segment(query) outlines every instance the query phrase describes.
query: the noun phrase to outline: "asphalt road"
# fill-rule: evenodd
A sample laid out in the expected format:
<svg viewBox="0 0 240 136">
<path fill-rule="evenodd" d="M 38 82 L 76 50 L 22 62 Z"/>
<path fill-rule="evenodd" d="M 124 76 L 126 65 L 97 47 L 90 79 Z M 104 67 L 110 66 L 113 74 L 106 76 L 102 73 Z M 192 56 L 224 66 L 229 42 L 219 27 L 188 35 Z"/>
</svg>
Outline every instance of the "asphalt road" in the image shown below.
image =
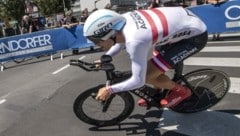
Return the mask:
<svg viewBox="0 0 240 136">
<path fill-rule="evenodd" d="M 81 50 L 81 54 L 72 56 L 69 52 L 64 52 L 65 57 L 62 59 L 59 58 L 60 54 L 55 54 L 53 62 L 49 60 L 50 56 L 38 58 L 34 58 L 18 64 L 13 62 L 5 63 L 6 69 L 0 73 L 0 136 L 86 136 L 90 135 L 101 136 L 123 136 L 127 135 L 150 136 L 183 136 L 187 135 L 196 136 L 239 136 L 240 130 L 240 92 L 239 88 L 240 80 L 240 73 L 239 69 L 240 65 L 240 41 L 236 38 L 224 38 L 224 41 L 219 41 L 215 42 L 209 41 L 205 50 L 186 61 L 186 65 L 184 71 L 186 72 L 201 68 L 213 68 L 221 70 L 225 72 L 231 77 L 232 85 L 230 91 L 220 103 L 207 111 L 193 114 L 181 114 L 175 113 L 166 109 L 161 110 L 155 109 L 147 110 L 144 108 L 136 106 L 129 118 L 122 122 L 120 126 L 115 126 L 99 128 L 81 122 L 75 115 L 73 111 L 73 102 L 80 93 L 87 89 L 105 81 L 105 77 L 103 72 L 95 72 L 91 73 L 83 71 L 79 68 L 67 65 L 70 59 L 82 59 L 90 62 L 99 58 L 104 53 L 96 51 L 91 52 L 87 49 Z M 113 62 L 118 70 L 128 70 L 129 66 L 128 55 L 124 52 L 115 57 Z"/>
</svg>

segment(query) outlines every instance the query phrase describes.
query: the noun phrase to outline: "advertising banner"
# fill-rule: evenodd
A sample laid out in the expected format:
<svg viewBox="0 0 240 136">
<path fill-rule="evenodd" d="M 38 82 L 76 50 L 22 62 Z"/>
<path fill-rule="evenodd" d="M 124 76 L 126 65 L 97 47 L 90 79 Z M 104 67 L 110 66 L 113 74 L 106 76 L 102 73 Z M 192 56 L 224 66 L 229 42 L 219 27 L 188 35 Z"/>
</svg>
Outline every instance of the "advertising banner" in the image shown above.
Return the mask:
<svg viewBox="0 0 240 136">
<path fill-rule="evenodd" d="M 207 26 L 208 31 L 209 33 L 213 33 L 220 32 L 220 33 L 225 32 L 236 32 L 240 31 L 240 0 L 235 0 L 231 1 L 228 1 L 216 4 L 208 4 L 190 7 L 187 8 L 189 9 L 203 20 Z"/>
<path fill-rule="evenodd" d="M 63 50 L 75 48 L 83 48 L 93 46 L 93 44 L 88 42 L 86 38 L 83 35 L 83 27 L 79 25 L 80 26 L 75 26 L 70 29 L 61 28 L 45 30 L 32 33 L 14 36 L 2 38 L 0 40 L 0 62 L 24 57 L 35 56 L 37 55 L 51 53 Z"/>
</svg>

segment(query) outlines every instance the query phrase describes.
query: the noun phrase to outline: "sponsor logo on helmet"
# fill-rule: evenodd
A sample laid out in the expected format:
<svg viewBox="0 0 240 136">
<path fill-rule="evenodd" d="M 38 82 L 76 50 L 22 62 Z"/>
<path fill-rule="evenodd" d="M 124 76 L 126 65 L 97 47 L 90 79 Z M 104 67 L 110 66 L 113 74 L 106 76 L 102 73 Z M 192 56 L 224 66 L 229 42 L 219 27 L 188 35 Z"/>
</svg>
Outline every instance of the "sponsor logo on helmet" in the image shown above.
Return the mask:
<svg viewBox="0 0 240 136">
<path fill-rule="evenodd" d="M 112 25 L 112 23 L 108 23 L 110 24 L 105 25 L 102 27 L 95 31 L 94 30 L 94 35 L 99 35 L 104 34 L 104 33 L 109 31 Z M 103 24 L 102 23 L 97 26 L 102 26 Z"/>
<path fill-rule="evenodd" d="M 139 29 L 140 28 L 147 29 L 146 25 L 144 21 L 141 17 L 137 12 L 131 12 L 131 14 L 130 14 L 133 19 L 135 22 L 137 28 Z"/>
<path fill-rule="evenodd" d="M 101 23 L 97 25 L 99 27 L 103 26 L 105 23 Z"/>
</svg>

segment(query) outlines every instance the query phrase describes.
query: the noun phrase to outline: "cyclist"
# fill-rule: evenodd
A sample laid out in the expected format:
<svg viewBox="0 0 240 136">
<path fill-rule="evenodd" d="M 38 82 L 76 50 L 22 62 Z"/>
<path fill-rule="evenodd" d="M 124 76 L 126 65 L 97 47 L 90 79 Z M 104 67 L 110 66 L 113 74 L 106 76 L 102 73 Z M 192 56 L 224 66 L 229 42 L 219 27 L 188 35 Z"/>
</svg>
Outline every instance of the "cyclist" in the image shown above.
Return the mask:
<svg viewBox="0 0 240 136">
<path fill-rule="evenodd" d="M 106 100 L 113 93 L 135 89 L 141 87 L 146 83 L 154 85 L 157 89 L 163 88 L 171 90 L 168 96 L 160 101 L 161 106 L 171 107 L 175 106 L 191 95 L 190 89 L 174 82 L 166 75 L 164 73 L 170 69 L 174 69 L 175 65 L 182 62 L 185 59 L 201 50 L 206 45 L 208 37 L 206 26 L 201 20 L 190 11 L 181 7 L 163 7 L 159 8 L 155 8 L 148 10 L 137 10 L 125 13 L 121 15 L 113 11 L 105 9 L 101 9 L 94 12 L 88 17 L 85 23 L 83 31 L 84 35 L 90 40 L 99 46 L 104 50 L 108 50 L 105 54 L 112 56 L 116 55 L 121 49 L 126 49 L 126 50 L 130 57 L 131 62 L 132 76 L 128 79 L 122 82 L 101 88 L 98 92 L 96 99 L 99 100 Z M 143 98 L 138 101 L 139 105 L 145 106 L 147 104 Z M 161 50 L 156 47 L 163 47 L 163 44 L 165 49 Z"/>
</svg>

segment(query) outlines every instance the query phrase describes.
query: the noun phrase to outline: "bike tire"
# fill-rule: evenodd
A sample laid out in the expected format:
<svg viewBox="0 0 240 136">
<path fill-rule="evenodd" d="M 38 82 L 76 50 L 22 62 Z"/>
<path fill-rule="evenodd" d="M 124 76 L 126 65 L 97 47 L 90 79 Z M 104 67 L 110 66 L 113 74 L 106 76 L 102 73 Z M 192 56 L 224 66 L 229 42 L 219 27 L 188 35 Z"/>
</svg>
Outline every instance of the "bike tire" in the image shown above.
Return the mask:
<svg viewBox="0 0 240 136">
<path fill-rule="evenodd" d="M 115 125 L 126 119 L 133 111 L 135 103 L 134 104 L 134 100 L 131 94 L 127 92 L 120 93 L 114 94 L 116 95 L 111 102 L 109 108 L 113 108 L 117 106 L 118 109 L 121 109 L 118 105 L 114 105 L 113 102 L 113 101 L 117 101 L 116 102 L 121 99 L 123 103 L 120 103 L 122 107 L 122 110 L 121 112 L 115 112 L 113 110 L 107 109 L 109 110 L 105 113 L 100 110 L 101 111 L 96 111 L 102 106 L 97 106 L 102 103 L 96 100 L 92 96 L 93 93 L 97 93 L 100 88 L 104 86 L 105 85 L 100 85 L 93 88 L 87 90 L 80 94 L 76 99 L 73 107 L 75 115 L 82 121 L 88 124 L 94 125 L 97 126 L 110 126 Z M 101 119 L 100 116 L 105 116 L 105 115 L 111 118 L 106 119 L 106 118 Z M 111 114 L 109 113 L 114 112 L 117 115 L 114 115 L 114 117 L 111 117 L 110 116 Z M 89 113 L 87 113 L 87 109 L 91 109 L 93 110 Z M 89 101 L 93 103 L 90 105 L 87 104 L 88 100 Z M 96 115 L 97 115 L 97 113 L 99 117 L 92 117 Z M 93 114 L 94 115 L 89 114 L 92 112 Z M 86 110 L 85 107 L 87 108 Z"/>
<path fill-rule="evenodd" d="M 200 69 L 202 70 L 197 70 L 184 75 L 184 77 L 187 81 L 193 88 L 194 93 L 193 93 L 191 97 L 185 100 L 178 105 L 170 109 L 176 112 L 183 113 L 193 113 L 198 112 L 209 109 L 210 108 L 217 104 L 227 93 L 230 87 L 230 80 L 229 76 L 225 73 L 221 71 L 213 69 Z M 182 80 L 180 84 L 184 84 Z"/>
</svg>

